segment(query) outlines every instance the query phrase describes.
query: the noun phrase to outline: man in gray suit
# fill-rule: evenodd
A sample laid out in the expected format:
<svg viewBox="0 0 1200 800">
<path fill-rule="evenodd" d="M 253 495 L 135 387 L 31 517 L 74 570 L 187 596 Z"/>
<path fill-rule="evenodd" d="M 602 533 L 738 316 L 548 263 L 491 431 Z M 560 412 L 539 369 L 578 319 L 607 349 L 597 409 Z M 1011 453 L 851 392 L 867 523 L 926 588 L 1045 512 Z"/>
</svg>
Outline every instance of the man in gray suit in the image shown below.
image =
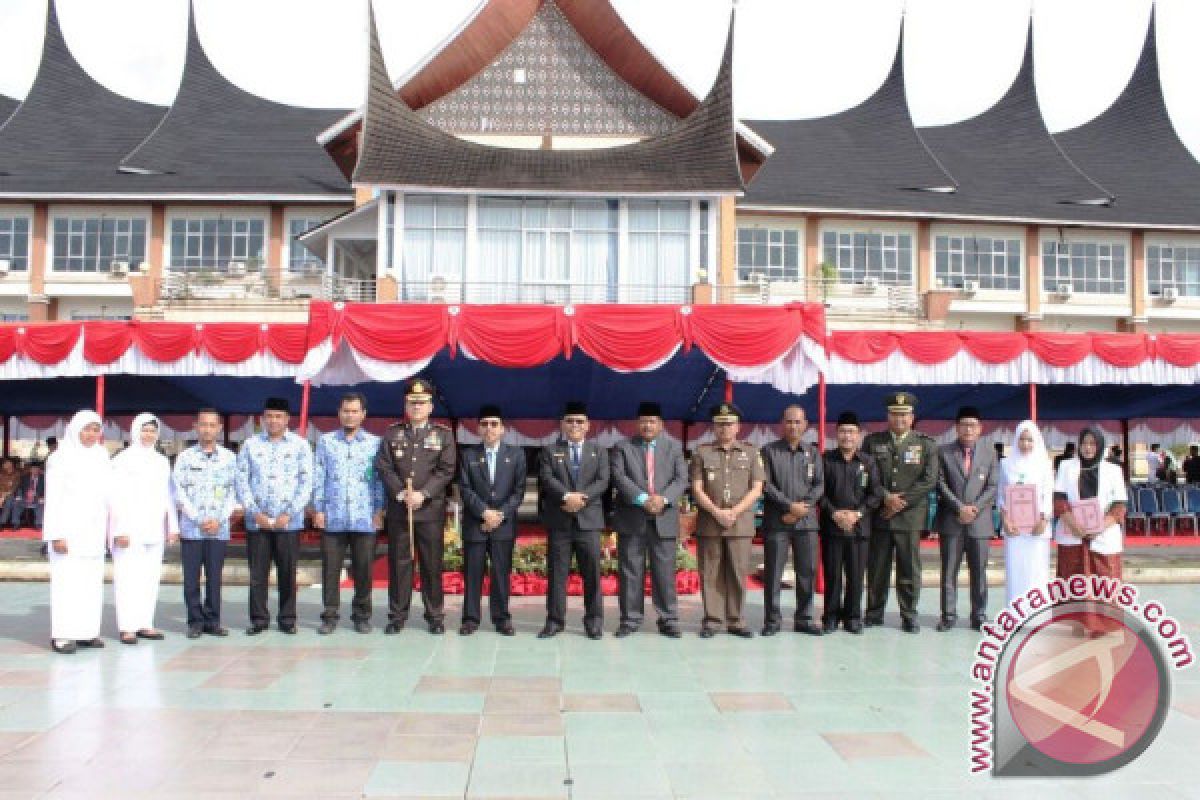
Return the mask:
<svg viewBox="0 0 1200 800">
<path fill-rule="evenodd" d="M 662 433 L 663 423 L 661 408 L 658 403 L 642 402 L 637 410 L 639 436 L 619 443 L 611 450 L 611 472 L 617 492 L 613 524 L 618 534 L 620 624 L 615 636 L 624 637 L 639 630 L 644 614 L 644 588 L 647 556 L 650 563 L 653 603 L 657 613 L 659 633 L 672 638 L 680 638 L 675 580 L 675 558 L 679 528 L 678 502 L 688 485 L 688 471 L 680 445 Z"/>
<path fill-rule="evenodd" d="M 586 406 L 579 401 L 567 402 L 561 418 L 561 440 L 541 451 L 539 476 L 542 519 L 548 535 L 548 556 L 549 588 L 547 598 L 547 620 L 538 638 L 550 638 L 562 631 L 565 625 L 567 585 L 572 553 L 575 557 L 584 584 L 584 628 L 589 639 L 602 638 L 603 601 L 600 583 L 600 534 L 604 526 L 603 495 L 609 490 L 610 468 L 608 455 L 593 442 L 585 440 L 589 427 Z"/>
<path fill-rule="evenodd" d="M 998 467 L 994 449 L 977 447 L 982 428 L 980 412 L 975 407 L 960 408 L 956 416 L 957 442 L 939 447 L 938 510 L 936 528 L 939 533 L 941 564 L 941 619 L 936 627 L 939 632 L 949 631 L 956 623 L 957 581 L 964 554 L 967 560 L 970 586 L 971 626 L 978 631 L 986 620 L 987 598 L 986 571 L 990 540 L 993 534 L 992 512 L 997 490 Z"/>
<path fill-rule="evenodd" d="M 472 635 L 481 623 L 481 607 L 485 560 L 490 566 L 489 613 L 497 632 L 507 636 L 515 634 L 509 607 L 510 579 L 518 510 L 525 494 L 526 461 L 523 448 L 502 442 L 505 429 L 499 406 L 485 405 L 479 410 L 480 444 L 465 449 L 460 462 L 459 486 L 463 504 L 462 539 L 464 548 L 465 582 L 463 614 L 459 635 Z"/>
</svg>

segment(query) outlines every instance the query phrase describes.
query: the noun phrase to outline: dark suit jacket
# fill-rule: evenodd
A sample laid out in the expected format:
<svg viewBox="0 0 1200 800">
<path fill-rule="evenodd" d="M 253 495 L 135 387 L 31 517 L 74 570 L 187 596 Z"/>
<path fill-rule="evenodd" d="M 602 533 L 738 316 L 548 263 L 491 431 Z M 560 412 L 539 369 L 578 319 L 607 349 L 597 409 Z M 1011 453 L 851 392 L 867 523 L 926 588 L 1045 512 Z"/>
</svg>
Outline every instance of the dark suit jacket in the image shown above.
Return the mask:
<svg viewBox="0 0 1200 800">
<path fill-rule="evenodd" d="M 35 503 L 43 503 L 45 499 L 46 476 L 44 472 L 36 477 L 35 498 Z M 23 500 L 32 483 L 34 480 L 34 476 L 27 474 L 21 478 L 15 497 L 19 497 Z"/>
<path fill-rule="evenodd" d="M 665 435 L 660 435 L 656 440 L 654 450 L 655 485 L 652 492 L 648 486 L 644 448 L 638 439 L 625 440 L 615 445 L 610 454 L 612 479 L 617 491 L 613 519 L 614 528 L 622 535 L 639 535 L 645 533 L 647 521 L 656 521 L 657 535 L 661 538 L 677 538 L 679 526 L 678 502 L 688 485 L 688 469 L 679 444 Z M 648 513 L 636 502 L 641 493 L 661 495 L 668 502 L 664 510 L 658 517 Z"/>
<path fill-rule="evenodd" d="M 525 455 L 522 448 L 504 443 L 499 444 L 497 451 L 494 482 L 490 480 L 486 458 L 485 446 L 481 443 L 464 449 L 460 463 L 458 481 L 464 509 L 462 516 L 462 533 L 464 542 L 483 542 L 489 539 L 506 540 L 514 538 L 516 531 L 517 513 L 525 493 L 526 469 Z M 505 518 L 501 525 L 488 534 L 481 529 L 482 513 L 490 509 L 502 512 Z"/>
<path fill-rule="evenodd" d="M 961 448 L 956 441 L 939 448 L 940 470 L 938 480 L 938 512 L 935 526 L 940 535 L 947 536 L 966 534 L 972 537 L 990 539 L 995 533 L 992 510 L 995 503 L 998 479 L 998 467 L 994 449 L 990 447 L 975 446 L 969 475 L 965 475 Z M 975 505 L 980 511 L 973 524 L 965 525 L 958 521 L 957 515 L 964 505 Z"/>
<path fill-rule="evenodd" d="M 569 466 L 570 450 L 566 441 L 561 439 L 556 444 L 545 447 L 540 454 L 539 478 L 542 520 L 548 531 L 600 530 L 604 528 L 603 495 L 609 490 L 610 468 L 608 455 L 590 439 L 582 443 L 580 476 L 578 482 L 572 480 Z M 561 510 L 564 495 L 571 492 L 580 492 L 587 497 L 587 505 L 574 515 Z"/>
</svg>

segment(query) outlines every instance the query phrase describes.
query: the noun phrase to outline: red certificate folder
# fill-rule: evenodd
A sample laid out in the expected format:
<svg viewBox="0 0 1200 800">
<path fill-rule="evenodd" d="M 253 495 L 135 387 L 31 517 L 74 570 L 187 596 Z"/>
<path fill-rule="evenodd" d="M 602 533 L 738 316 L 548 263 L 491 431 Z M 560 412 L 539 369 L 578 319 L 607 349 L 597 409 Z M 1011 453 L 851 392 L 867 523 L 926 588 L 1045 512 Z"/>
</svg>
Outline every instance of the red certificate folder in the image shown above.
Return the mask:
<svg viewBox="0 0 1200 800">
<path fill-rule="evenodd" d="M 1041 514 L 1038 504 L 1038 492 L 1036 486 L 1023 484 L 1014 484 L 1006 487 L 1005 498 L 1005 509 L 1012 524 L 1018 533 L 1031 535 L 1040 519 Z"/>
<path fill-rule="evenodd" d="M 1098 498 L 1088 498 L 1075 503 L 1071 503 L 1071 510 L 1077 524 L 1081 530 L 1087 533 L 1101 533 L 1103 529 L 1103 519 L 1104 515 Z"/>
</svg>

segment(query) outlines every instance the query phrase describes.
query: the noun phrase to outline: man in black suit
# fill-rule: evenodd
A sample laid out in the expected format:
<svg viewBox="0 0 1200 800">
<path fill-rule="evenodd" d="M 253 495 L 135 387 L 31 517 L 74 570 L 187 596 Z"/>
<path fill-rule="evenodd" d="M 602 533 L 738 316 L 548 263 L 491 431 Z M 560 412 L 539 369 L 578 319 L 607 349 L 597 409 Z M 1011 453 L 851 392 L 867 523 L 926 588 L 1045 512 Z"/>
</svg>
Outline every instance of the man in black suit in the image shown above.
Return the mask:
<svg viewBox="0 0 1200 800">
<path fill-rule="evenodd" d="M 645 402 L 638 407 L 639 436 L 616 444 L 611 453 L 611 473 L 617 492 L 613 524 L 618 533 L 618 548 L 621 622 L 615 636 L 623 637 L 637 631 L 644 617 L 644 589 L 647 555 L 650 563 L 653 603 L 658 616 L 658 628 L 664 636 L 680 638 L 675 580 L 675 560 L 679 530 L 678 502 L 688 485 L 688 470 L 679 444 L 662 433 L 663 422 L 660 404 Z"/>
<path fill-rule="evenodd" d="M 472 635 L 481 623 L 481 604 L 485 559 L 490 565 L 489 612 L 497 632 L 510 637 L 515 633 L 509 608 L 510 580 L 518 510 L 525 494 L 526 464 L 523 448 L 502 442 L 505 430 L 501 410 L 496 405 L 484 405 L 479 412 L 479 427 L 482 443 L 464 449 L 459 470 L 459 486 L 463 505 L 462 528 L 465 568 L 465 595 L 460 635 Z"/>
<path fill-rule="evenodd" d="M 567 581 L 573 553 L 583 579 L 585 608 L 584 625 L 588 639 L 602 638 L 603 603 L 600 581 L 600 533 L 604 526 L 602 498 L 609 488 L 610 467 L 607 455 L 594 442 L 585 440 L 590 426 L 585 405 L 579 401 L 567 402 L 561 418 L 561 440 L 543 449 L 540 456 L 539 482 L 542 517 L 548 536 L 549 591 L 547 597 L 547 620 L 538 638 L 549 638 L 562 631 L 565 625 Z"/>
<path fill-rule="evenodd" d="M 25 511 L 32 511 L 34 528 L 41 530 L 42 524 L 45 500 L 45 478 L 42 472 L 42 464 L 38 462 L 31 462 L 28 467 L 28 472 L 21 480 L 14 497 L 11 518 L 15 527 L 20 528 Z"/>
</svg>

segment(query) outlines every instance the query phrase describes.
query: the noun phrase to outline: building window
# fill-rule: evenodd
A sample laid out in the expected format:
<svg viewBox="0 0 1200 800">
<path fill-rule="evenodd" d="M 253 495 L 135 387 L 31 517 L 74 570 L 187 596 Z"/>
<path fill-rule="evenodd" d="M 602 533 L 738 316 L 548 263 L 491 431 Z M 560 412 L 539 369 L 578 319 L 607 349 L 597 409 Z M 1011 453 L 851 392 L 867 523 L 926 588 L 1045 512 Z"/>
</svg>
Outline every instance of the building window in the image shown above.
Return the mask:
<svg viewBox="0 0 1200 800">
<path fill-rule="evenodd" d="M 700 201 L 698 205 L 699 215 L 699 229 L 698 244 L 699 250 L 697 264 L 706 276 L 709 272 L 710 265 L 709 258 L 710 234 L 709 227 L 709 214 L 710 206 L 709 201 Z"/>
<path fill-rule="evenodd" d="M 688 292 L 690 265 L 690 204 L 686 201 L 630 201 L 628 205 L 629 229 L 629 263 L 622 269 L 621 288 L 621 301 L 685 302 Z"/>
<path fill-rule="evenodd" d="M 9 262 L 8 269 L 12 271 L 23 271 L 28 269 L 29 231 L 29 219 L 22 217 L 0 217 L 0 260 Z"/>
<path fill-rule="evenodd" d="M 1042 246 L 1043 289 L 1048 292 L 1056 292 L 1060 286 L 1070 285 L 1075 293 L 1122 294 L 1126 292 L 1125 245 L 1112 243 L 1047 241 Z"/>
<path fill-rule="evenodd" d="M 1147 263 L 1149 294 L 1156 296 L 1161 295 L 1165 288 L 1174 287 L 1181 296 L 1200 296 L 1200 246 L 1179 246 L 1173 245 L 1152 245 L 1147 248 Z"/>
<path fill-rule="evenodd" d="M 0 312 L 0 322 L 26 322 L 29 318 L 27 313 L 5 312 Z"/>
<path fill-rule="evenodd" d="M 756 275 L 764 275 L 769 281 L 800 281 L 800 232 L 794 229 L 781 229 L 741 227 L 736 230 L 736 246 L 739 280 L 746 281 L 755 280 Z"/>
<path fill-rule="evenodd" d="M 70 311 L 70 321 L 128 321 L 132 319 L 131 313 L 110 313 L 103 309 L 99 311 Z"/>
<path fill-rule="evenodd" d="M 406 196 L 404 200 L 404 233 L 401 260 L 403 300 L 426 299 L 431 284 L 437 282 L 458 282 L 462 280 L 465 262 L 466 242 L 467 198 L 460 196 Z M 393 219 L 393 206 L 388 205 L 389 220 Z M 388 251 L 392 250 L 389 238 Z"/>
<path fill-rule="evenodd" d="M 320 218 L 292 217 L 289 222 L 289 271 L 294 272 L 311 272 L 324 270 L 324 260 L 313 253 L 299 241 L 299 237 L 308 231 L 322 224 L 325 220 Z"/>
<path fill-rule="evenodd" d="M 96 217 L 76 218 L 54 218 L 54 245 L 53 270 L 68 272 L 110 272 L 114 262 L 124 262 L 126 266 L 135 268 L 145 260 L 146 242 L 146 221 L 142 218 Z"/>
<path fill-rule="evenodd" d="M 170 267 L 177 269 L 211 269 L 227 271 L 232 263 L 239 263 L 248 271 L 259 271 L 264 264 L 265 224 L 261 218 L 241 218 L 217 217 L 213 218 L 188 218 L 172 220 Z"/>
<path fill-rule="evenodd" d="M 1019 239 L 978 236 L 939 235 L 935 237 L 935 279 L 939 287 L 961 289 L 968 282 L 972 282 L 978 289 L 1018 291 L 1021 287 L 1021 244 Z"/>
<path fill-rule="evenodd" d="M 838 284 L 859 284 L 870 278 L 884 285 L 911 285 L 913 281 L 912 250 L 912 235 L 905 233 L 881 233 L 826 231 L 823 236 L 823 262 L 836 267 Z"/>
</svg>

